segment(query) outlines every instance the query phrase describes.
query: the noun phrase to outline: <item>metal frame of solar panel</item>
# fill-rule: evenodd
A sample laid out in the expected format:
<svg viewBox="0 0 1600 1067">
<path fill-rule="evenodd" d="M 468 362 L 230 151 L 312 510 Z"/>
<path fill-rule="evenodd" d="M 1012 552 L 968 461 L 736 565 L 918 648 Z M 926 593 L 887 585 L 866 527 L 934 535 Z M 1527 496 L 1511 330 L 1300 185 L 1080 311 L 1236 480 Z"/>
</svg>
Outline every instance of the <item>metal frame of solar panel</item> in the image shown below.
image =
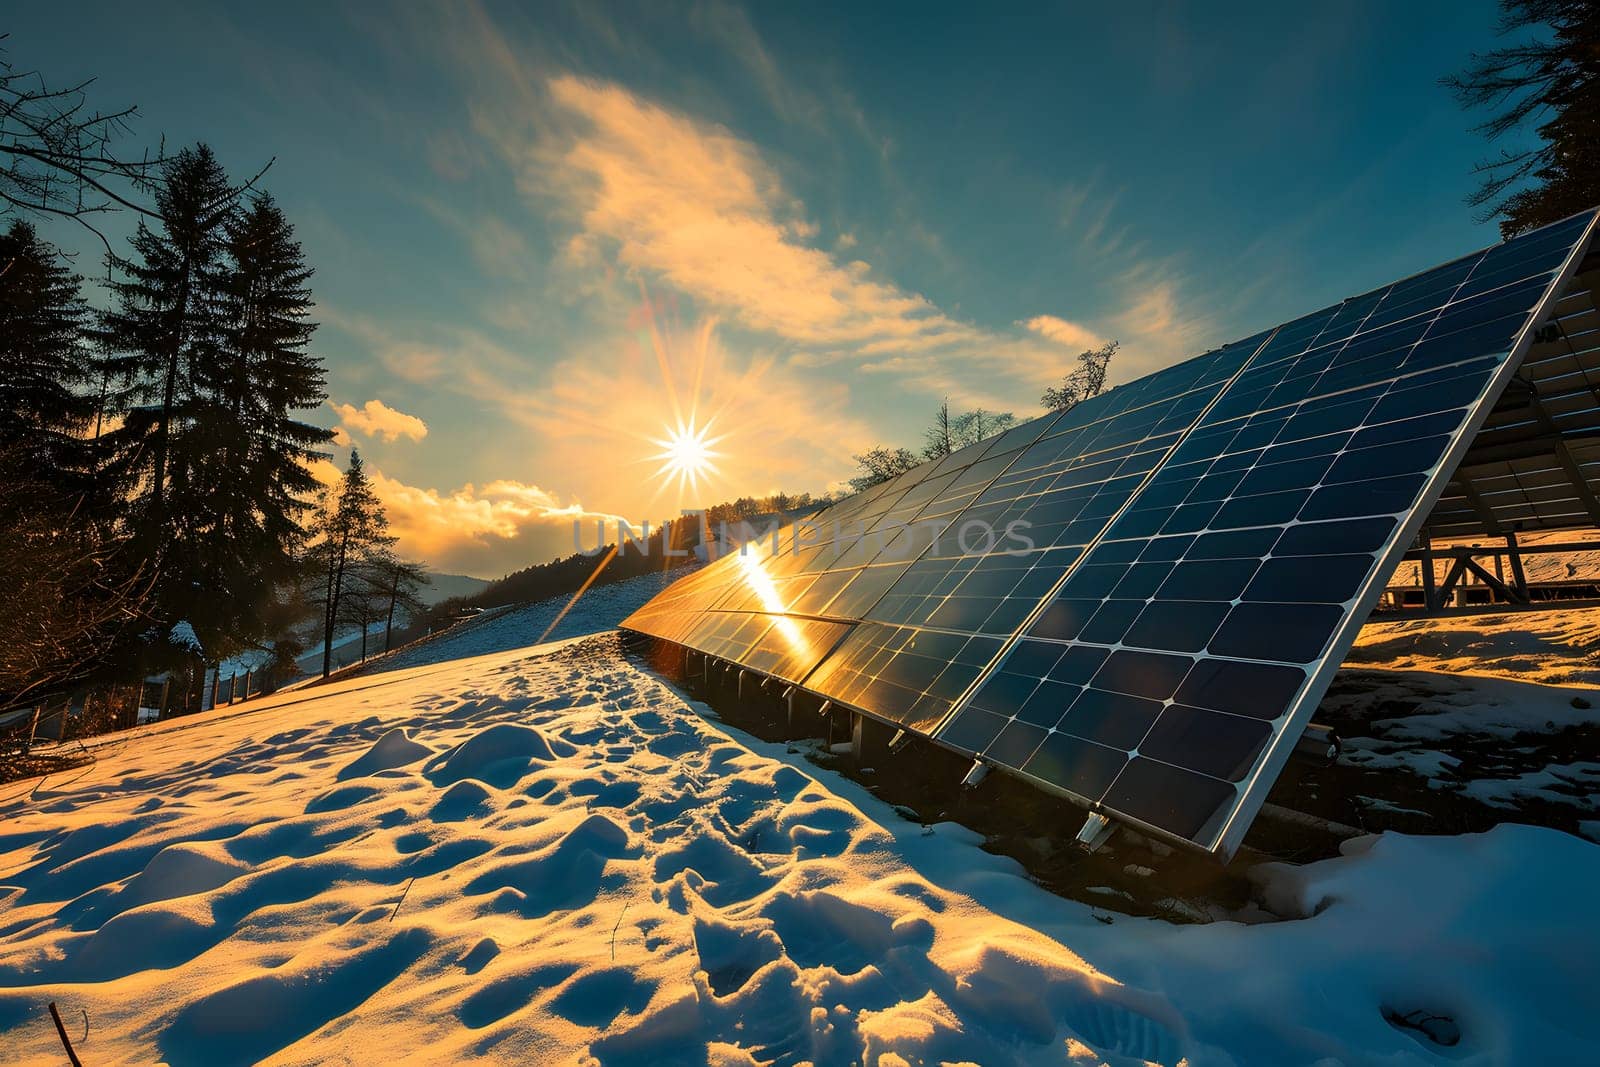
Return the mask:
<svg viewBox="0 0 1600 1067">
<path fill-rule="evenodd" d="M 971 757 L 1159 838 L 1227 858 L 1235 851 L 1398 561 L 1422 530 L 1487 532 L 1600 522 L 1600 506 L 1587 482 L 1600 471 L 1600 320 L 1592 290 L 1600 280 L 1592 211 L 1337 304 L 1014 428 L 841 501 L 679 581 L 624 621 L 623 627 L 768 676 Z"/>
</svg>

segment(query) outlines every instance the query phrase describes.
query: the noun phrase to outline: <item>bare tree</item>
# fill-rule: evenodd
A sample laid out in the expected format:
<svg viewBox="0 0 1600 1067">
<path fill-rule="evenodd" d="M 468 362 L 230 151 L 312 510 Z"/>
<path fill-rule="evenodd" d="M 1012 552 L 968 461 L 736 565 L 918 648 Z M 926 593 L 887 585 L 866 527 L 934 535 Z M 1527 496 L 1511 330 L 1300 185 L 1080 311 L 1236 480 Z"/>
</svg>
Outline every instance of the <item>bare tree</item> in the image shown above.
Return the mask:
<svg viewBox="0 0 1600 1067">
<path fill-rule="evenodd" d="M 851 457 L 858 464 L 858 474 L 848 479 L 852 490 L 858 492 L 891 479 L 918 465 L 919 458 L 908 449 L 879 446 Z"/>
<path fill-rule="evenodd" d="M 1099 395 L 1105 391 L 1110 361 L 1121 347 L 1119 341 L 1111 340 L 1099 348 L 1086 350 L 1077 357 L 1077 366 L 1064 377 L 1061 385 L 1047 389 L 1041 398 L 1041 403 L 1051 410 L 1066 411 L 1087 400 Z"/>
<path fill-rule="evenodd" d="M 108 113 L 91 108 L 87 97 L 93 79 L 53 88 L 37 70 L 17 70 L 0 50 L 0 215 L 17 212 L 74 219 L 107 243 L 97 223 L 98 215 L 126 208 L 147 216 L 152 214 L 133 194 L 151 192 L 162 160 L 160 151 L 125 157 L 114 150 L 113 142 L 129 132 L 138 108 L 131 106 Z"/>
<path fill-rule="evenodd" d="M 1011 412 L 992 413 L 980 408 L 960 415 L 953 423 L 955 448 L 963 448 L 1003 432 L 1016 424 L 1016 417 Z"/>
<path fill-rule="evenodd" d="M 396 612 L 402 612 L 410 620 L 420 616 L 428 606 L 420 594 L 421 586 L 432 584 L 424 563 L 404 560 L 387 551 L 382 556 L 380 573 L 387 603 L 384 648 L 386 652 L 391 650 Z"/>
<path fill-rule="evenodd" d="M 104 665 L 111 651 L 127 649 L 127 640 L 148 621 L 145 609 L 149 583 L 147 577 L 115 566 L 118 544 L 100 537 L 94 524 L 83 522 L 57 492 L 30 479 L 10 454 L 0 456 L 0 575 L 0 634 L 0 710 L 23 704 L 34 697 L 78 684 Z"/>
</svg>

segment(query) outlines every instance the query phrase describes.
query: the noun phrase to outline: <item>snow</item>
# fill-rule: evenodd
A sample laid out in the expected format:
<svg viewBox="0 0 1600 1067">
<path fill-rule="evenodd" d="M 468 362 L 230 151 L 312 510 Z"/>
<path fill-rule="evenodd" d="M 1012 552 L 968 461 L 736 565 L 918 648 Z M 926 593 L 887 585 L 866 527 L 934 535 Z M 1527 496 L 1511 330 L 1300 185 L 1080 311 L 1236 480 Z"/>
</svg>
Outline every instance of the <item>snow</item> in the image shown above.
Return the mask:
<svg viewBox="0 0 1600 1067">
<path fill-rule="evenodd" d="M 1551 764 L 1537 771 L 1526 773 L 1507 779 L 1475 779 L 1462 788 L 1465 794 L 1492 806 L 1515 808 L 1519 801 L 1536 798 L 1552 803 L 1572 805 L 1590 812 L 1600 812 L 1600 793 L 1595 792 L 1600 785 L 1600 762 L 1581 761 L 1569 764 Z"/>
<path fill-rule="evenodd" d="M 203 648 L 189 620 L 180 620 L 171 627 L 167 635 L 167 641 L 174 647 L 195 655 L 203 655 Z"/>
<path fill-rule="evenodd" d="M 685 699 L 601 637 L 391 670 L 141 728 L 133 744 L 112 738 L 83 777 L 21 785 L 0 800 L 0 1039 L 7 1062 L 55 1064 L 64 1058 L 44 1005 L 58 1002 L 85 1062 L 462 1062 L 629 1064 L 980 1064 L 1590 1062 L 1600 1031 L 1591 1007 L 1600 983 L 1600 925 L 1592 920 L 1600 845 L 1548 829 L 1510 824 L 1476 836 L 1359 838 L 1342 856 L 1303 867 L 1256 866 L 1260 898 L 1284 919 L 1183 926 L 1114 914 L 1048 893 L 962 825 L 911 823 L 861 785 L 721 723 L 708 708 Z M 507 633 L 461 633 L 459 653 L 550 625 L 531 609 Z"/>
<path fill-rule="evenodd" d="M 1514 813 L 1531 801 L 1567 808 L 1582 816 L 1600 810 L 1594 788 L 1600 781 L 1600 765 L 1571 757 L 1593 750 L 1589 738 L 1600 723 L 1600 692 L 1591 686 L 1551 685 L 1464 673 L 1346 668 L 1318 713 L 1319 720 L 1340 722 L 1345 742 L 1344 762 L 1351 766 L 1383 772 L 1407 771 L 1426 780 L 1429 786 Z M 1586 614 L 1582 611 L 1554 613 L 1544 626 L 1562 630 L 1562 615 Z M 1460 621 L 1430 620 L 1437 629 L 1450 632 Z M 1368 810 L 1404 812 L 1370 798 Z M 1570 677 L 1574 671 L 1558 667 L 1543 674 Z M 1427 632 L 1412 623 L 1412 632 Z"/>
<path fill-rule="evenodd" d="M 490 609 L 494 614 L 459 623 L 439 635 L 371 661 L 364 670 L 368 674 L 523 648 L 541 641 L 550 642 L 610 629 L 675 581 L 691 573 L 692 565 L 657 574 L 649 574 L 589 588 L 575 603 L 570 596 L 561 596 L 511 608 Z"/>
<path fill-rule="evenodd" d="M 1486 675 L 1551 684 L 1600 686 L 1600 607 L 1546 611 L 1428 617 L 1369 623 L 1361 632 L 1347 663 L 1381 665 L 1389 669 Z"/>
</svg>

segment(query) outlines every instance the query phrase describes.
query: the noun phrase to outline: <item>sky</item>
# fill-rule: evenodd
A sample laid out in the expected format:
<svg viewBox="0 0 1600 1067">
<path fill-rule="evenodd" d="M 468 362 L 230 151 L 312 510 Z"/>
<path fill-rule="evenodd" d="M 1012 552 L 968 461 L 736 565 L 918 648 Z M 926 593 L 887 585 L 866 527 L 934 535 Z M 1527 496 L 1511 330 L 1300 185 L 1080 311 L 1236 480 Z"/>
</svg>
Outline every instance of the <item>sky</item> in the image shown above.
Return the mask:
<svg viewBox="0 0 1600 1067">
<path fill-rule="evenodd" d="M 140 108 L 128 146 L 209 142 L 238 181 L 272 163 L 260 183 L 280 201 L 316 270 L 316 350 L 327 363 L 329 404 L 311 417 L 337 431 L 333 465 L 360 447 L 404 550 L 439 570 L 493 577 L 573 550 L 573 520 L 639 522 L 740 495 L 837 489 L 855 454 L 875 444 L 914 445 L 938 403 L 1031 415 L 1080 350 L 1113 338 L 1122 343 L 1110 377 L 1118 383 L 1498 240 L 1464 201 L 1490 148 L 1438 80 L 1496 42 L 1493 3 L 1003 5 L 994 13 L 930 4 L 748 5 L 717 1 L 682 4 L 528 3 L 22 6 L 0 21 L 10 62 L 60 83 L 92 77 L 95 106 Z M 714 466 L 690 484 L 660 458 L 682 431 L 710 449 Z M 102 267 L 96 239 L 59 225 L 46 230 L 91 278 Z M 106 228 L 117 244 L 133 225 L 124 216 Z"/>
</svg>

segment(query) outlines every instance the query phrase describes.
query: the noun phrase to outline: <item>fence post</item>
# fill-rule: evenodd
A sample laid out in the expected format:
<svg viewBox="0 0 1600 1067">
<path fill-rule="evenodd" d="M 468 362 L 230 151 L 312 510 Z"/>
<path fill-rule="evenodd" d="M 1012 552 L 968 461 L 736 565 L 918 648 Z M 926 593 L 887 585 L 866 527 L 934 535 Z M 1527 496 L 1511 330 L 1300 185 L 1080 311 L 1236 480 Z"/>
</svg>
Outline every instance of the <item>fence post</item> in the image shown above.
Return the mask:
<svg viewBox="0 0 1600 1067">
<path fill-rule="evenodd" d="M 243 690 L 242 699 L 248 700 L 250 696 L 250 689 L 253 673 L 253 669 L 247 669 L 245 676 Z"/>
<path fill-rule="evenodd" d="M 235 672 L 230 675 L 228 691 L 228 705 L 231 706 L 235 701 L 237 673 Z"/>
<path fill-rule="evenodd" d="M 163 680 L 162 687 L 157 709 L 157 721 L 164 719 L 167 715 L 167 708 L 170 694 L 171 680 L 170 676 Z"/>
</svg>

